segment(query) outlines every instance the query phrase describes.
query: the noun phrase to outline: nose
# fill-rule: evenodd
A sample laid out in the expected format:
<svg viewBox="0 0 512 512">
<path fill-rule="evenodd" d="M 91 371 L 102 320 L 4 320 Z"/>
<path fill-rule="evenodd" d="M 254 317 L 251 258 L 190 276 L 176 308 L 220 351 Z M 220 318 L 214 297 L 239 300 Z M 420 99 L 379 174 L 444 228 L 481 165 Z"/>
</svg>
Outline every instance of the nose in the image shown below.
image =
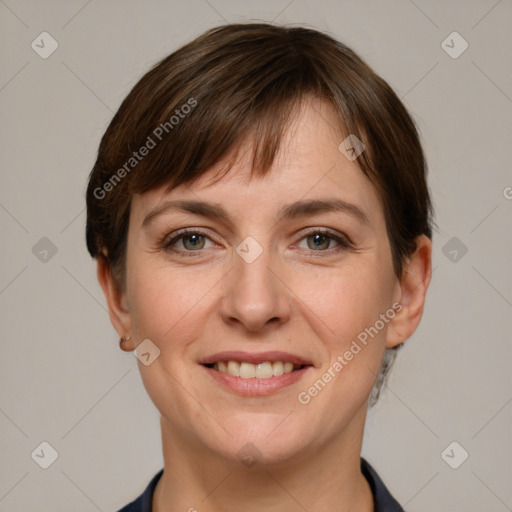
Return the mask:
<svg viewBox="0 0 512 512">
<path fill-rule="evenodd" d="M 221 301 L 220 310 L 223 320 L 232 326 L 236 326 L 250 332 L 258 332 L 274 328 L 288 321 L 291 308 L 290 291 L 283 279 L 279 274 L 279 269 L 274 258 L 269 250 L 264 250 L 255 261 L 249 262 L 236 253 L 234 255 L 233 267 L 226 277 L 227 281 L 225 291 Z"/>
</svg>

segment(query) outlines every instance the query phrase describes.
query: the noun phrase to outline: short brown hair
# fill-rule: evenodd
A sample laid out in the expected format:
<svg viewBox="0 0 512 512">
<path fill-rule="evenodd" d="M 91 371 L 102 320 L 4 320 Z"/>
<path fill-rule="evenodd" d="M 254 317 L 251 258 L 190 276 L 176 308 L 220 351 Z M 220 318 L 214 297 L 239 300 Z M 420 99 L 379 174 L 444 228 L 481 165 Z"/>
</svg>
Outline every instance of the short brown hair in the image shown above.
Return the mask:
<svg viewBox="0 0 512 512">
<path fill-rule="evenodd" d="M 162 60 L 141 78 L 122 103 L 101 140 L 96 162 L 90 175 L 86 197 L 87 205 L 86 237 L 88 249 L 93 258 L 105 253 L 120 286 L 124 286 L 126 246 L 131 201 L 134 194 L 140 194 L 169 183 L 169 189 L 196 180 L 227 155 L 236 151 L 249 136 L 253 139 L 252 172 L 263 175 L 268 172 L 278 151 L 282 136 L 297 105 L 309 95 L 328 101 L 338 114 L 342 132 L 354 135 L 365 144 L 365 151 L 356 159 L 362 171 L 374 184 L 382 200 L 395 274 L 400 278 L 405 260 L 415 250 L 415 238 L 422 234 L 432 239 L 432 207 L 426 179 L 426 162 L 414 121 L 390 86 L 347 46 L 324 33 L 304 27 L 288 27 L 262 23 L 224 25 L 209 30 Z M 139 158 L 138 150 L 145 147 L 144 157 Z"/>
</svg>

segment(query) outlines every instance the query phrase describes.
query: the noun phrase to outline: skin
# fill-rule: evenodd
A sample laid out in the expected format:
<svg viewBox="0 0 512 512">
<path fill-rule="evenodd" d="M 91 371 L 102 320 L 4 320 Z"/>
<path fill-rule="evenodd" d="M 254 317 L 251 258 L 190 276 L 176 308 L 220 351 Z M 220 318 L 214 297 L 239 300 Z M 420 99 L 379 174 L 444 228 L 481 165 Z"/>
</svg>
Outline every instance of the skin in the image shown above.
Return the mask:
<svg viewBox="0 0 512 512">
<path fill-rule="evenodd" d="M 425 236 L 418 237 L 416 252 L 406 261 L 401 279 L 394 274 L 381 199 L 355 161 L 349 161 L 337 148 L 346 135 L 337 129 L 333 107 L 313 98 L 302 105 L 287 132 L 273 168 L 265 178 L 250 178 L 250 140 L 232 170 L 216 183 L 211 180 L 225 163 L 221 161 L 198 181 L 166 192 L 164 186 L 133 198 L 128 236 L 126 291 L 120 291 L 103 257 L 98 259 L 98 279 L 104 291 L 113 324 L 120 336 L 132 336 L 124 350 L 134 350 L 141 341 L 149 338 L 161 352 L 150 366 L 138 363 L 145 388 L 160 413 L 165 471 L 157 486 L 153 500 L 154 511 L 310 511 L 373 511 L 373 500 L 368 483 L 360 471 L 360 455 L 368 398 L 379 370 L 385 348 L 401 344 L 418 328 L 431 275 L 431 241 Z M 256 352 L 278 350 L 300 355 L 313 364 L 301 380 L 269 396 L 243 397 L 217 383 L 197 361 L 204 357 L 226 349 Z M 403 308 L 306 406 L 298 402 L 297 395 L 312 386 L 361 333 L 398 301 Z M 368 224 L 345 212 L 325 212 L 300 218 L 276 221 L 280 206 L 299 200 L 338 197 L 359 207 L 368 217 Z M 175 198 L 207 201 L 222 205 L 230 214 L 231 224 L 178 211 L 163 212 L 142 228 L 143 220 L 152 209 Z M 189 257 L 162 247 L 161 238 L 183 228 L 197 228 L 208 236 L 195 248 L 189 236 L 175 242 L 174 249 L 201 255 Z M 250 264 L 234 251 L 248 235 L 256 239 L 264 252 Z M 324 228 L 350 239 L 352 247 L 344 248 L 331 238 L 321 239 L 315 251 L 314 228 Z M 244 466 L 236 454 L 248 442 L 257 447 L 259 460 L 253 467 Z"/>
</svg>

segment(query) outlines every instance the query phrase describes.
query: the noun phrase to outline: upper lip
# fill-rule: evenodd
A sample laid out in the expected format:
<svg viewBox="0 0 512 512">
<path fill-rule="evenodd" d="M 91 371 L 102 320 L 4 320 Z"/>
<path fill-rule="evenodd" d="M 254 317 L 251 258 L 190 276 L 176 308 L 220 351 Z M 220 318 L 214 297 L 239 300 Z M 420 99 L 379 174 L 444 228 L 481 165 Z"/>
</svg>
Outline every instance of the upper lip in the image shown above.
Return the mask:
<svg viewBox="0 0 512 512">
<path fill-rule="evenodd" d="M 213 364 L 222 361 L 230 361 L 245 362 L 253 364 L 258 364 L 266 362 L 273 362 L 277 361 L 290 362 L 297 365 L 312 365 L 312 363 L 304 358 L 290 353 L 279 351 L 270 351 L 257 353 L 253 353 L 242 351 L 223 351 L 211 355 L 204 358 L 199 361 L 200 364 Z"/>
</svg>

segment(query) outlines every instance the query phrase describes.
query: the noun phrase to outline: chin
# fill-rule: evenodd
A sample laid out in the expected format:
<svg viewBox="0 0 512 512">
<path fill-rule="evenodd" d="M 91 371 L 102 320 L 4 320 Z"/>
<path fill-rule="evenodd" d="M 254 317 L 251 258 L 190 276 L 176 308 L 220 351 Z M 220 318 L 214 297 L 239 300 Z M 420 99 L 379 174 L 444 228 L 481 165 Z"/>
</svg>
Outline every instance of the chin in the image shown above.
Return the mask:
<svg viewBox="0 0 512 512">
<path fill-rule="evenodd" d="M 287 415 L 259 414 L 260 418 L 254 418 L 254 414 L 238 416 L 236 420 L 226 425 L 226 429 L 232 437 L 226 434 L 219 439 L 204 439 L 204 443 L 208 445 L 212 451 L 221 457 L 235 463 L 242 463 L 249 468 L 257 464 L 271 466 L 290 462 L 299 457 L 312 443 L 312 434 L 304 431 L 305 424 L 300 425 L 292 421 L 283 420 Z"/>
</svg>

